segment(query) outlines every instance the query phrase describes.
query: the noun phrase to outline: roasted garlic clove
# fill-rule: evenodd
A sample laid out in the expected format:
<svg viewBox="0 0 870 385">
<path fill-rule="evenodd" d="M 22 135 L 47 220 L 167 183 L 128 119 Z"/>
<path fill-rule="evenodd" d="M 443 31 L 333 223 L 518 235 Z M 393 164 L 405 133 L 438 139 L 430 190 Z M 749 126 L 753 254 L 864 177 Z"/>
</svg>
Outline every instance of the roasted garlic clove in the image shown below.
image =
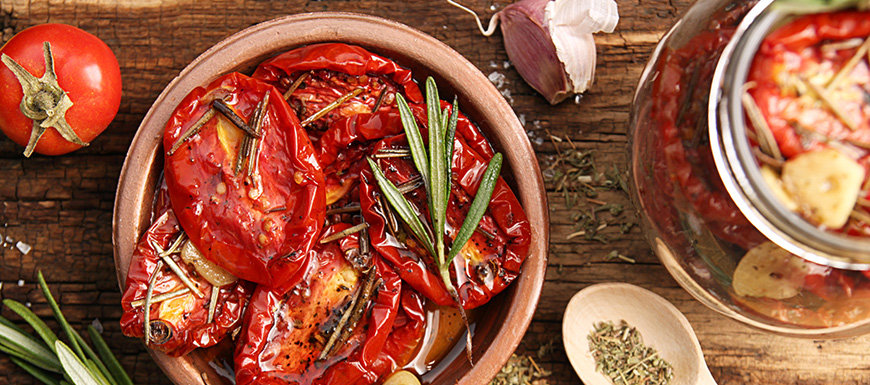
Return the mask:
<svg viewBox="0 0 870 385">
<path fill-rule="evenodd" d="M 188 239 L 185 243 L 181 251 L 180 256 L 185 263 L 192 265 L 199 275 L 200 275 L 216 287 L 221 287 L 234 282 L 239 279 L 216 264 L 205 258 L 201 252 Z"/>
<path fill-rule="evenodd" d="M 736 294 L 741 296 L 762 297 L 781 300 L 793 297 L 799 293 L 809 269 L 808 263 L 802 259 L 795 256 L 771 242 L 765 242 L 749 250 L 740 261 L 733 275 L 732 286 Z"/>
<path fill-rule="evenodd" d="M 782 179 L 785 189 L 794 199 L 798 207 L 798 212 L 814 223 L 832 229 L 838 229 L 845 225 L 857 201 L 860 189 L 865 176 L 865 169 L 854 160 L 834 149 L 823 149 L 800 154 L 785 162 L 782 168 Z"/>
</svg>

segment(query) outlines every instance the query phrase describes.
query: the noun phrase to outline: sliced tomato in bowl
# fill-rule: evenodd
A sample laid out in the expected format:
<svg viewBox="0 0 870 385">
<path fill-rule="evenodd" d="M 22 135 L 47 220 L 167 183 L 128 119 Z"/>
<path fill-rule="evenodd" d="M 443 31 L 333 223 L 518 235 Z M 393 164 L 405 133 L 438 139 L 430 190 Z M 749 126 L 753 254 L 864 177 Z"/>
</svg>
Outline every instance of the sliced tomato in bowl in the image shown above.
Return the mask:
<svg viewBox="0 0 870 385">
<path fill-rule="evenodd" d="M 308 263 L 309 253 L 323 223 L 325 214 L 325 181 L 313 147 L 295 115 L 278 92 L 272 86 L 238 73 L 231 73 L 217 79 L 207 86 L 194 89 L 178 106 L 166 125 L 164 139 L 166 179 L 173 208 L 182 227 L 195 245 L 205 256 L 239 278 L 265 285 L 282 293 L 296 285 L 301 279 Z M 262 117 L 254 119 L 257 112 Z"/>
</svg>

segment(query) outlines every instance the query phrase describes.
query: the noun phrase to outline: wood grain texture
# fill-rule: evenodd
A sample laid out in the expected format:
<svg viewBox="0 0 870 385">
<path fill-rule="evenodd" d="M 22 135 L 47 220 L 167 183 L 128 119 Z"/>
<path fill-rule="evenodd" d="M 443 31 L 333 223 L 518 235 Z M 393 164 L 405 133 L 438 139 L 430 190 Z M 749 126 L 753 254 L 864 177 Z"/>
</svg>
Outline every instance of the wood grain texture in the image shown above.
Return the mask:
<svg viewBox="0 0 870 385">
<path fill-rule="evenodd" d="M 122 2 L 103 0 L 38 1 L 0 0 L 0 41 L 4 42 L 17 32 L 37 23 L 54 22 L 73 24 L 102 38 L 114 51 L 121 66 L 124 89 L 119 114 L 108 130 L 87 148 L 62 157 L 22 159 L 20 147 L 2 137 L 0 145 L 0 234 L 34 245 L 27 256 L 7 247 L 0 252 L 1 297 L 30 302 L 37 315 L 51 314 L 34 284 L 37 269 L 42 269 L 71 323 L 80 330 L 97 318 L 105 328 L 107 340 L 137 384 L 163 384 L 167 382 L 139 342 L 122 336 L 118 324 L 121 312 L 112 259 L 111 236 L 112 203 L 123 158 L 142 117 L 165 85 L 190 61 L 213 44 L 247 26 L 287 14 L 324 10 L 362 12 L 403 22 L 440 39 L 464 55 L 484 73 L 502 72 L 517 115 L 524 119 L 543 170 L 548 166 L 556 150 L 545 132 L 572 139 L 579 148 L 595 150 L 596 162 L 626 168 L 625 145 L 630 103 L 638 78 L 656 42 L 691 3 L 684 0 L 618 0 L 621 20 L 615 34 L 596 36 L 599 65 L 595 85 L 577 104 L 568 101 L 552 108 L 522 81 L 514 69 L 503 65 L 507 59 L 500 35 L 482 38 L 468 15 L 438 2 L 397 0 L 255 1 L 130 0 Z M 800 340 L 763 334 L 722 317 L 695 301 L 670 278 L 636 228 L 623 236 L 615 226 L 601 230 L 617 240 L 608 244 L 565 238 L 577 229 L 569 209 L 558 193 L 550 192 L 551 228 L 550 266 L 537 313 L 519 351 L 530 353 L 559 336 L 564 308 L 574 292 L 593 283 L 619 281 L 641 285 L 667 298 L 685 314 L 698 336 L 712 374 L 720 384 L 862 384 L 870 382 L 870 364 L 865 359 L 870 337 L 833 341 Z M 553 371 L 550 384 L 575 384 L 579 382 L 563 351 L 558 348 L 544 357 L 543 367 Z M 30 384 L 35 382 L 4 357 L 0 357 L 0 384 Z M 465 4 L 487 16 L 511 1 L 465 0 Z M 611 261 L 604 257 L 613 250 L 637 260 L 636 264 Z M 601 199 L 629 206 L 626 195 L 608 191 Z M 635 214 L 626 210 L 621 221 Z M 12 317 L 5 308 L 0 314 Z"/>
</svg>

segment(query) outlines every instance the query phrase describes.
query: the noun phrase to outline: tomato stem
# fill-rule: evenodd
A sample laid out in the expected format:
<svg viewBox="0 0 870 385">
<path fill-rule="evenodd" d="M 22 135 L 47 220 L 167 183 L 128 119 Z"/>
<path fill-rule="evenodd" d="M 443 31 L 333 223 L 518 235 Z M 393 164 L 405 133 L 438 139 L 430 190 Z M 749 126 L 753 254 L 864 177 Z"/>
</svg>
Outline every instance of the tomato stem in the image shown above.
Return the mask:
<svg viewBox="0 0 870 385">
<path fill-rule="evenodd" d="M 1 55 L 0 59 L 15 76 L 21 85 L 23 94 L 20 106 L 22 114 L 33 121 L 33 126 L 29 140 L 24 152 L 25 157 L 30 157 L 38 142 L 48 127 L 54 127 L 63 138 L 69 142 L 83 146 L 87 146 L 90 144 L 81 140 L 66 120 L 65 113 L 74 104 L 64 90 L 58 85 L 50 43 L 46 41 L 42 43 L 45 65 L 45 72 L 41 78 L 37 78 L 6 54 Z"/>
</svg>

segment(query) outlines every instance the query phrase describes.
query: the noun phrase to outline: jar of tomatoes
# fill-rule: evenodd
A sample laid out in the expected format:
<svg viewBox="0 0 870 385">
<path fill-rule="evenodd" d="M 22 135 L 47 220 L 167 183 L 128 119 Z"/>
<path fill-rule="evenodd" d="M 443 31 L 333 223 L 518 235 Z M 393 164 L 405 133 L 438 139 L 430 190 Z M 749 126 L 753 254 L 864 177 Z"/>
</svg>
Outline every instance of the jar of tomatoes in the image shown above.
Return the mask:
<svg viewBox="0 0 870 385">
<path fill-rule="evenodd" d="M 641 78 L 632 109 L 629 148 L 631 154 L 632 198 L 641 215 L 646 236 L 665 267 L 684 288 L 708 307 L 746 324 L 779 334 L 816 338 L 852 336 L 870 331 L 870 13 L 864 0 L 839 3 L 838 7 L 785 0 L 740 1 L 702 0 L 696 3 L 659 43 Z"/>
</svg>

